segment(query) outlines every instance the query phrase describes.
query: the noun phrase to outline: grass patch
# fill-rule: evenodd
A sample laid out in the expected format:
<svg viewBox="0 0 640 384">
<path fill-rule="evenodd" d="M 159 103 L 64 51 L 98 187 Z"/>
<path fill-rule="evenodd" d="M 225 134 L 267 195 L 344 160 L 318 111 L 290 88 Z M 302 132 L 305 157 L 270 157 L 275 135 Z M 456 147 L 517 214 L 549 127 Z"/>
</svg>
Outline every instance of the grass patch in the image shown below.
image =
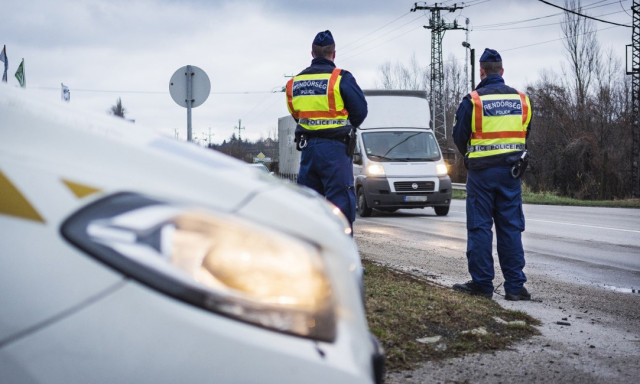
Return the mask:
<svg viewBox="0 0 640 384">
<path fill-rule="evenodd" d="M 612 200 L 582 200 L 559 196 L 557 194 L 550 192 L 535 192 L 527 191 L 523 185 L 523 191 L 522 195 L 523 203 L 530 204 L 555 205 L 578 206 L 607 207 L 634 208 L 640 208 L 640 199 Z M 466 199 L 466 190 L 452 190 L 452 198 L 457 199 Z"/>
<path fill-rule="evenodd" d="M 386 366 L 389 371 L 412 369 L 420 362 L 461 356 L 469 353 L 494 351 L 506 348 L 514 343 L 539 333 L 533 326 L 541 323 L 524 312 L 506 310 L 494 301 L 462 294 L 426 281 L 414 276 L 363 260 L 366 271 L 364 277 L 367 316 L 370 328 L 383 345 L 387 357 Z M 482 328 L 487 331 L 486 335 L 469 332 Z M 418 339 L 440 337 L 437 341 L 429 340 L 417 341 Z M 520 323 L 509 323 L 519 319 Z"/>
<path fill-rule="evenodd" d="M 612 200 L 581 200 L 559 196 L 553 193 L 545 192 L 535 193 L 533 192 L 523 191 L 523 202 L 531 204 L 563 205 L 572 206 L 612 207 L 631 208 L 640 208 L 640 199 Z"/>
</svg>

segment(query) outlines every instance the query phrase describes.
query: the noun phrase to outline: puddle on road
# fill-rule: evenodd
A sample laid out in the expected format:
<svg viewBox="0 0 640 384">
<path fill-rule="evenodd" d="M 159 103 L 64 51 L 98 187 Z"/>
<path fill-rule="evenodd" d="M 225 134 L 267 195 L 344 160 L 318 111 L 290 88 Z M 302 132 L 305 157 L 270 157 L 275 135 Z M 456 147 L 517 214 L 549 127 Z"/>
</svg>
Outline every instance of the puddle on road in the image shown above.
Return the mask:
<svg viewBox="0 0 640 384">
<path fill-rule="evenodd" d="M 635 287 L 629 288 L 618 287 L 604 284 L 603 287 L 610 290 L 621 293 L 623 293 L 640 294 L 640 289 Z"/>
</svg>

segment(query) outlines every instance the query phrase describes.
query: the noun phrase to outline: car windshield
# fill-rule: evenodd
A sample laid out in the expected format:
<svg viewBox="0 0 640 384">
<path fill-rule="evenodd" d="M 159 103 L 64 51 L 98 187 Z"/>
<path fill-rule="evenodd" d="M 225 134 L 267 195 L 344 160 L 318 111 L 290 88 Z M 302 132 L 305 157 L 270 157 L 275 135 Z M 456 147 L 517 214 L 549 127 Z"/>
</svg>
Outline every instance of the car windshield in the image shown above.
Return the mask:
<svg viewBox="0 0 640 384">
<path fill-rule="evenodd" d="M 366 132 L 362 134 L 365 155 L 375 161 L 435 161 L 441 158 L 439 148 L 432 131 L 408 131 Z"/>
</svg>

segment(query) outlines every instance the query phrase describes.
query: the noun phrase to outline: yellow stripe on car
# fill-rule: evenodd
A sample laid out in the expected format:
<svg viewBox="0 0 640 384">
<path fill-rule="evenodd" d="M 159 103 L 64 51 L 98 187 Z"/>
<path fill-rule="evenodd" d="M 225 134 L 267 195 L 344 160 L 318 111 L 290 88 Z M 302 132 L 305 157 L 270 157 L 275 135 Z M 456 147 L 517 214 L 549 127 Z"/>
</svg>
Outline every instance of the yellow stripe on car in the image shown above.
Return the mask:
<svg viewBox="0 0 640 384">
<path fill-rule="evenodd" d="M 8 215 L 38 222 L 45 223 L 44 219 L 30 203 L 27 199 L 18 189 L 6 176 L 1 170 L 0 173 L 0 214 Z"/>
<path fill-rule="evenodd" d="M 82 184 L 77 183 L 64 179 L 61 180 L 75 196 L 79 198 L 82 198 L 95 193 L 100 192 L 100 189 Z"/>
</svg>

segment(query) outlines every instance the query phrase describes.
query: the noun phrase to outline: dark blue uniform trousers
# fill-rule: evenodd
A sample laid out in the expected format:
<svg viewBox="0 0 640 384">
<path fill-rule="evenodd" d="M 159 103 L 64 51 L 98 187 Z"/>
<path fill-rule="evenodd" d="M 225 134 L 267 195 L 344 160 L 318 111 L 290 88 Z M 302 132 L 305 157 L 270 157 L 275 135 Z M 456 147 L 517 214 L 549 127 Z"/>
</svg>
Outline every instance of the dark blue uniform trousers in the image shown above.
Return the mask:
<svg viewBox="0 0 640 384">
<path fill-rule="evenodd" d="M 484 291 L 489 292 L 493 291 L 494 266 L 492 251 L 493 234 L 492 227 L 495 223 L 497 242 L 497 250 L 500 266 L 505 280 L 504 287 L 507 293 L 516 294 L 520 292 L 526 279 L 523 269 L 525 265 L 524 252 L 520 233 L 525 230 L 525 222 L 522 210 L 521 195 L 521 180 L 511 178 L 509 165 L 478 170 L 468 170 L 466 206 L 468 240 L 467 245 L 467 256 L 469 272 L 474 282 Z"/>
<path fill-rule="evenodd" d="M 322 138 L 311 138 L 301 153 L 301 159 L 298 177 L 298 183 L 311 188 L 322 195 L 339 208 L 351 225 L 355 221 L 356 205 L 354 188 L 353 167 L 351 158 L 346 153 L 346 144 L 338 140 Z"/>
</svg>

